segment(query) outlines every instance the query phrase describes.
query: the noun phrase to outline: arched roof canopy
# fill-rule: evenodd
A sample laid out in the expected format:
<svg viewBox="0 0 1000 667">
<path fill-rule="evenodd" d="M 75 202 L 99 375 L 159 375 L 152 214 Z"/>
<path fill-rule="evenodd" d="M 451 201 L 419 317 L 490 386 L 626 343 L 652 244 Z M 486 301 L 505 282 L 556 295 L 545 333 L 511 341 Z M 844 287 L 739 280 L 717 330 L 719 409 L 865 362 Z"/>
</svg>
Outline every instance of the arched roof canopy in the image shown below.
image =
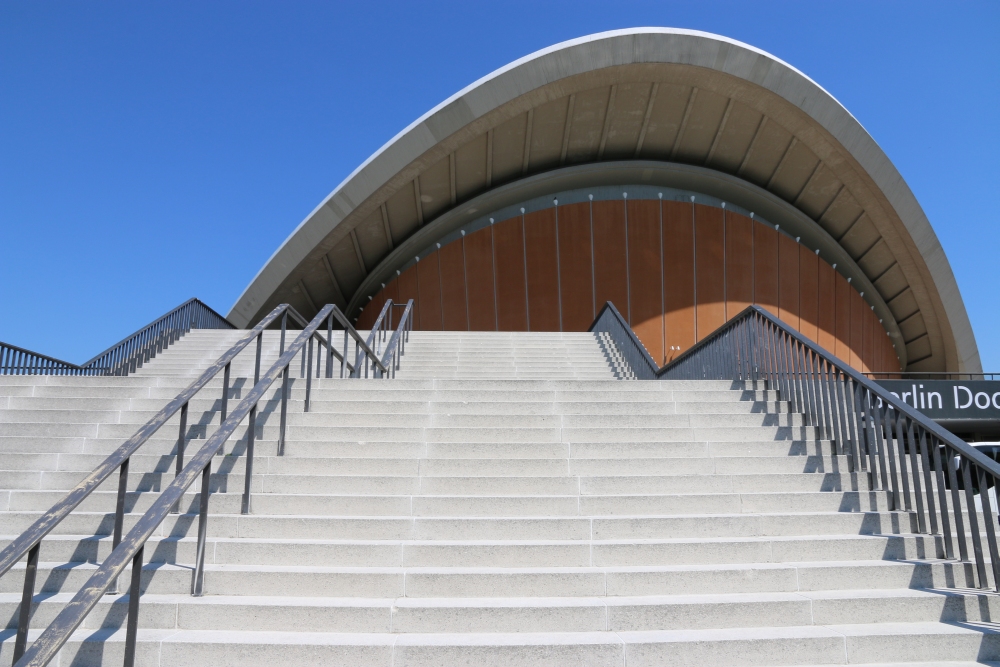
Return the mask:
<svg viewBox="0 0 1000 667">
<path fill-rule="evenodd" d="M 688 188 L 693 174 L 745 193 L 803 224 L 815 224 L 814 234 L 842 256 L 878 296 L 872 301 L 890 320 L 885 328 L 897 335 L 897 350 L 910 371 L 981 371 L 975 339 L 952 271 L 929 221 L 895 167 L 857 120 L 825 90 L 793 67 L 754 47 L 709 33 L 663 28 L 638 28 L 597 34 L 558 44 L 520 59 L 463 89 L 407 127 L 355 170 L 294 231 L 250 283 L 227 317 L 244 326 L 280 302 L 290 302 L 307 314 L 328 301 L 357 311 L 385 275 L 406 259 L 405 247 L 425 243 L 445 221 L 482 216 L 492 199 L 507 201 L 523 187 L 525 198 L 540 195 L 538 183 L 549 179 L 563 187 L 573 186 L 572 174 L 585 173 L 585 183 L 598 183 L 605 164 L 609 184 L 618 182 L 613 173 L 645 164 L 652 183 Z"/>
</svg>

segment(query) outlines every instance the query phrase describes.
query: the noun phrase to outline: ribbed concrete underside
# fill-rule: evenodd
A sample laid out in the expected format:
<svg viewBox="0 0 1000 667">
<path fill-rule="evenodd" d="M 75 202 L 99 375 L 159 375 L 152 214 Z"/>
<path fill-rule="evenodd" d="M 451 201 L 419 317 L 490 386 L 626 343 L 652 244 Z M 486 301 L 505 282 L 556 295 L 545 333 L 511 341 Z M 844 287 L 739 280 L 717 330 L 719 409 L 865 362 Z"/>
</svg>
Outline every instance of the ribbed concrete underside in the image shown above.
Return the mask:
<svg viewBox="0 0 1000 667">
<path fill-rule="evenodd" d="M 888 511 L 884 493 L 869 492 L 866 477 L 848 474 L 848 462 L 767 391 L 718 382 L 618 382 L 608 352 L 589 334 L 413 333 L 401 371 L 394 381 L 324 379 L 314 384 L 312 412 L 303 413 L 303 383 L 296 380 L 290 397 L 287 455 L 276 457 L 277 400 L 268 397 L 255 461 L 253 513 L 240 516 L 245 439 L 231 441 L 214 467 L 205 597 L 189 596 L 197 506 L 192 493 L 147 547 L 137 663 L 145 665 L 627 665 L 979 664 L 1000 658 L 998 597 L 951 587 L 967 583 L 964 568 L 938 560 L 935 539 L 913 534 L 915 515 Z M 193 332 L 131 378 L 0 377 L 0 539 L 5 545 L 150 417 L 239 336 L 239 332 Z M 110 551 L 115 479 L 85 502 L 42 546 L 34 638 Z M 106 596 L 61 655 L 61 664 L 121 664 L 127 596 Z M 128 524 L 135 522 L 173 475 L 176 420 L 134 457 Z M 219 380 L 191 405 L 188 452 L 196 450 L 218 422 Z M 11 654 L 24 565 L 0 579 L 0 611 L 6 620 L 0 659 Z M 234 377 L 252 377 L 252 354 L 234 364 Z M 264 368 L 276 358 L 277 334 L 267 334 Z M 236 379 L 233 396 L 245 395 L 249 381 Z"/>
</svg>

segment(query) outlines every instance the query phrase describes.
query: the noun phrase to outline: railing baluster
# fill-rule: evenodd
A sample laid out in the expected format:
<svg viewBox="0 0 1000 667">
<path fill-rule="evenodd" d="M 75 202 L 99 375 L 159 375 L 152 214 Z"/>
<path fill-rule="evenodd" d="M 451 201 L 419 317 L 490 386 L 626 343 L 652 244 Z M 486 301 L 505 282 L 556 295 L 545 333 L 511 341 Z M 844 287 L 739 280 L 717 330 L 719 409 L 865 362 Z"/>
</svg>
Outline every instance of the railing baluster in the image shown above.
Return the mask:
<svg viewBox="0 0 1000 667">
<path fill-rule="evenodd" d="M 113 549 L 119 545 L 122 537 L 128 481 L 130 457 L 124 460 L 120 467 L 118 491 L 117 491 L 115 515 L 113 533 Z M 108 592 L 118 594 L 118 582 L 116 578 Z"/>
<path fill-rule="evenodd" d="M 27 558 L 22 596 L 19 615 L 18 625 L 13 654 L 13 662 L 16 663 L 22 656 L 26 649 L 34 592 L 41 543 L 37 543 L 29 550 Z"/>
<path fill-rule="evenodd" d="M 307 345 L 308 349 L 308 360 L 306 364 L 306 386 L 304 406 L 304 412 L 309 412 L 310 408 L 312 369 L 312 365 L 314 341 L 311 336 Z M 303 349 L 303 359 L 307 358 Z"/>
<path fill-rule="evenodd" d="M 931 534 L 939 534 L 939 528 L 934 500 L 935 495 L 932 480 L 932 472 L 931 461 L 928 455 L 926 431 L 917 424 L 914 431 L 917 436 L 916 441 L 919 446 L 919 452 L 922 468 L 924 487 L 926 490 L 926 500 L 927 514 L 929 521 L 929 529 Z M 915 428 L 911 421 L 911 431 Z"/>
<path fill-rule="evenodd" d="M 200 497 L 197 542 L 196 561 L 192 581 L 192 595 L 197 597 L 204 595 L 204 567 L 206 548 L 208 512 L 208 507 L 210 496 L 210 482 L 212 465 L 210 460 L 202 472 L 202 480 Z"/>
<path fill-rule="evenodd" d="M 186 439 L 187 421 L 188 403 L 184 403 L 180 411 L 180 418 L 179 433 L 176 447 L 177 453 L 176 453 L 175 476 L 180 474 L 184 466 L 183 462 Z M 180 512 L 180 502 L 171 511 L 176 512 Z"/>
<path fill-rule="evenodd" d="M 134 667 L 137 638 L 139 605 L 141 592 L 141 580 L 144 546 L 140 546 L 132 560 L 131 584 L 130 584 L 124 660 L 124 667 Z"/>
<path fill-rule="evenodd" d="M 245 460 L 245 474 L 244 491 L 242 499 L 241 513 L 245 515 L 251 513 L 251 488 L 254 457 L 254 449 L 256 430 L 256 420 L 257 404 L 250 408 L 248 416 L 247 441 Z"/>
<path fill-rule="evenodd" d="M 1000 554 L 998 550 L 992 503 L 989 492 L 987 473 L 977 466 L 979 487 L 983 514 L 983 520 L 987 535 L 987 540 L 990 553 L 994 588 L 1000 593 Z M 984 580 L 982 588 L 987 588 L 989 583 Z M 994 481 L 994 494 L 995 492 L 995 479 Z"/>
<path fill-rule="evenodd" d="M 941 515 L 941 527 L 945 548 L 945 558 L 954 559 L 954 547 L 947 499 L 948 491 L 945 479 L 945 470 L 943 466 L 949 464 L 946 456 L 942 462 L 942 449 L 934 438 L 929 438 L 928 445 L 936 476 L 936 491 L 938 498 Z"/>
<path fill-rule="evenodd" d="M 979 522 L 975 506 L 975 502 L 971 472 L 972 462 L 961 460 L 961 472 L 965 493 L 966 507 L 969 524 L 969 530 L 972 540 L 973 550 L 978 578 L 978 588 L 984 588 L 988 587 L 987 577 L 979 527 Z"/>
<path fill-rule="evenodd" d="M 921 533 L 929 534 L 927 518 L 925 513 L 924 498 L 923 491 L 921 487 L 920 470 L 918 459 L 918 451 L 919 447 L 914 438 L 914 430 L 912 421 L 907 420 L 907 426 L 905 431 L 906 441 L 906 446 L 910 455 L 909 457 L 912 474 L 912 481 L 916 507 L 918 515 L 918 526 Z"/>
<path fill-rule="evenodd" d="M 944 452 L 946 456 L 946 463 L 950 485 L 952 501 L 952 509 L 954 514 L 957 540 L 959 547 L 960 559 L 964 562 L 969 562 L 968 547 L 966 540 L 966 535 L 964 517 L 964 513 L 960 499 L 958 477 L 956 469 L 956 458 L 946 444 Z"/>
<path fill-rule="evenodd" d="M 287 416 L 287 403 L 289 391 L 289 370 L 287 364 L 283 371 L 282 379 L 280 413 L 279 438 L 277 448 L 277 456 L 284 456 L 284 451 Z"/>
<path fill-rule="evenodd" d="M 228 403 L 230 384 L 231 362 L 226 364 L 224 370 L 223 387 L 221 403 L 220 420 L 220 426 L 225 420 L 228 413 Z"/>
</svg>

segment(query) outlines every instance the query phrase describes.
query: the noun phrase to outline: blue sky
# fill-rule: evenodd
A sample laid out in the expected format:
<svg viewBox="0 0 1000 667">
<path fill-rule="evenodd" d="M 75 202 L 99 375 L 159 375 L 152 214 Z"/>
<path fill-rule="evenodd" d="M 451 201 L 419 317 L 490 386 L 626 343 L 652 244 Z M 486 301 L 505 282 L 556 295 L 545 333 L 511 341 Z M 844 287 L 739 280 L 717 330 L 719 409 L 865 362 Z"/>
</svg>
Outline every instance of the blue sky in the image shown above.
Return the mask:
<svg viewBox="0 0 1000 667">
<path fill-rule="evenodd" d="M 1000 371 L 1000 299 L 998 295 L 1000 160 L 1000 3 L 842 2 L 507 2 L 501 3 L 123 2 L 6 2 L 0 3 L 0 340 L 80 363 L 193 295 L 224 313 L 274 250 L 314 206 L 365 158 L 419 115 L 470 82 L 519 57 L 562 40 L 610 29 L 654 25 L 697 29 L 726 35 L 771 52 L 806 73 L 840 100 L 872 134 L 909 183 L 942 241 L 969 311 L 986 370 Z"/>
</svg>

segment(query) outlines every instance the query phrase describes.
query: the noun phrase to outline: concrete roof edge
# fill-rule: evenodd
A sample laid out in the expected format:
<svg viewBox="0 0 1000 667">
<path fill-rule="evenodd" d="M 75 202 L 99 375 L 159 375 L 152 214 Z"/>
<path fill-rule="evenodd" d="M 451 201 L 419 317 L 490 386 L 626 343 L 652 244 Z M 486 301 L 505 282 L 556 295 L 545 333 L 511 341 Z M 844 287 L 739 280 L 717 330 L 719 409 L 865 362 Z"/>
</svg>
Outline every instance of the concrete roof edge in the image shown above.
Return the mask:
<svg viewBox="0 0 1000 667">
<path fill-rule="evenodd" d="M 835 137 L 870 176 L 899 216 L 923 259 L 943 305 L 945 318 L 954 336 L 961 371 L 981 371 L 975 337 L 953 273 L 937 237 L 918 201 L 891 161 L 857 119 L 825 89 L 795 67 L 758 48 L 730 38 L 701 31 L 658 27 L 640 27 L 592 34 L 552 45 L 516 60 L 476 80 L 432 108 L 394 136 L 348 175 L 295 229 L 267 261 L 233 305 L 226 317 L 241 327 L 312 250 L 324 238 L 350 213 L 330 206 L 330 216 L 319 215 L 336 197 L 360 203 L 390 178 L 446 137 L 461 129 L 472 120 L 533 89 L 574 74 L 617 65 L 646 62 L 678 63 L 707 68 L 736 76 L 764 88 L 795 105 Z M 644 38 L 674 42 L 672 48 L 651 48 L 641 43 Z M 769 66 L 762 70 L 757 59 L 762 57 Z M 570 51 L 583 56 L 569 58 Z M 589 48 L 603 42 L 600 48 Z"/>
</svg>

